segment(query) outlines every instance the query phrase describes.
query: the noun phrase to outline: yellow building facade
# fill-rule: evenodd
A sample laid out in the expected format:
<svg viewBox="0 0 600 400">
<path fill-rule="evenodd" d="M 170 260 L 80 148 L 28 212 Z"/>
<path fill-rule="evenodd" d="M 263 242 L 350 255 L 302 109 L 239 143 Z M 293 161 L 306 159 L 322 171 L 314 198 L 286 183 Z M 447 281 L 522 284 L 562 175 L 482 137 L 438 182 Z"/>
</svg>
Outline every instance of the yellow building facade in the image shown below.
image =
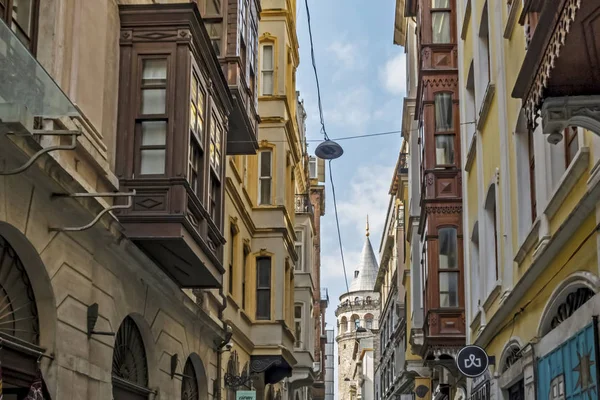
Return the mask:
<svg viewBox="0 0 600 400">
<path fill-rule="evenodd" d="M 532 114 L 530 100 L 522 99 L 518 91 L 529 93 L 546 84 L 546 93 L 557 93 L 548 77 L 541 79 L 535 74 L 553 69 L 556 59 L 529 76 L 538 83 L 524 84 L 525 71 L 535 58 L 534 53 L 549 54 L 555 50 L 543 50 L 548 27 L 540 22 L 555 12 L 561 18 L 565 18 L 564 10 L 572 6 L 571 24 L 585 24 L 586 7 L 570 4 L 557 11 L 550 6 L 532 5 L 528 2 L 496 0 L 478 1 L 457 1 L 457 24 L 461 37 L 459 44 L 460 115 L 462 124 L 464 252 L 466 270 L 467 342 L 483 347 L 496 361 L 483 376 L 464 383 L 463 390 L 480 399 L 556 399 L 577 394 L 598 397 L 596 357 L 598 324 L 595 318 L 600 301 L 596 294 L 600 288 L 597 228 L 598 178 L 597 174 L 600 151 L 599 131 L 593 132 L 587 118 L 579 119 L 572 116 L 588 107 L 569 108 L 563 98 L 558 109 L 573 114 L 558 130 L 553 128 L 555 114 L 546 111 L 553 104 L 541 96 L 536 100 L 539 107 Z M 559 357 L 570 358 L 570 365 L 557 361 Z"/>
<path fill-rule="evenodd" d="M 222 399 L 234 399 L 236 390 L 257 390 L 257 399 L 307 398 L 308 389 L 314 380 L 313 366 L 314 320 L 312 316 L 312 284 L 305 285 L 304 268 L 310 272 L 315 228 L 310 200 L 310 184 L 304 127 L 305 113 L 296 91 L 295 76 L 299 61 L 296 21 L 295 1 L 274 0 L 261 2 L 260 21 L 258 28 L 258 62 L 257 66 L 258 110 L 260 117 L 257 155 L 228 156 L 225 206 L 226 240 L 224 261 L 226 272 L 223 285 L 227 298 L 222 320 L 230 327 L 231 346 L 222 353 L 221 366 L 225 378 Z M 301 303 L 295 297 L 297 291 L 309 299 Z"/>
</svg>

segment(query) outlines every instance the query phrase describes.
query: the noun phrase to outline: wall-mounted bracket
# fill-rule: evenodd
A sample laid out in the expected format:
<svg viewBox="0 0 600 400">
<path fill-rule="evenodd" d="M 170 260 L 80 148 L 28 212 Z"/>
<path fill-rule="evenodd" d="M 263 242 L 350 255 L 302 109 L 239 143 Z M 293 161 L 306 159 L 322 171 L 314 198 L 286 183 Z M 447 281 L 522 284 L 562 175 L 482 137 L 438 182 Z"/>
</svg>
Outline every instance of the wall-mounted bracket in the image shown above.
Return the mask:
<svg viewBox="0 0 600 400">
<path fill-rule="evenodd" d="M 116 334 L 112 332 L 94 331 L 95 327 L 99 314 L 99 308 L 98 303 L 94 303 L 88 307 L 87 314 L 87 333 L 89 339 L 93 335 L 115 336 Z"/>
<path fill-rule="evenodd" d="M 49 231 L 68 232 L 84 231 L 94 226 L 104 214 L 117 209 L 129 209 L 132 205 L 132 198 L 136 195 L 136 191 L 134 190 L 131 192 L 99 193 L 75 193 L 71 194 L 65 193 L 53 193 L 52 198 L 66 197 L 75 198 L 84 198 L 109 197 L 113 198 L 122 197 L 128 197 L 128 202 L 124 205 L 114 205 L 107 208 L 102 211 L 89 223 L 83 226 L 77 227 L 49 227 Z"/>
<path fill-rule="evenodd" d="M 178 373 L 175 372 L 178 364 L 179 362 L 177 353 L 176 353 L 171 356 L 170 375 L 172 380 L 175 376 L 177 376 L 183 378 L 195 379 L 196 378 L 190 376 Z"/>
<path fill-rule="evenodd" d="M 32 134 L 42 136 L 71 136 L 71 143 L 67 145 L 57 145 L 44 148 L 35 153 L 24 165 L 14 169 L 6 171 L 0 171 L 0 176 L 16 175 L 30 168 L 42 155 L 58 150 L 74 150 L 77 145 L 77 137 L 82 134 L 80 131 L 62 130 L 49 131 L 39 130 L 34 130 Z M 11 134 L 10 132 L 6 134 Z"/>
<path fill-rule="evenodd" d="M 241 375 L 239 376 L 227 373 L 224 376 L 224 383 L 226 387 L 237 390 L 237 388 L 244 386 L 249 388 L 248 383 L 255 379 L 256 375 L 255 373 L 250 373 L 245 376 Z"/>
</svg>

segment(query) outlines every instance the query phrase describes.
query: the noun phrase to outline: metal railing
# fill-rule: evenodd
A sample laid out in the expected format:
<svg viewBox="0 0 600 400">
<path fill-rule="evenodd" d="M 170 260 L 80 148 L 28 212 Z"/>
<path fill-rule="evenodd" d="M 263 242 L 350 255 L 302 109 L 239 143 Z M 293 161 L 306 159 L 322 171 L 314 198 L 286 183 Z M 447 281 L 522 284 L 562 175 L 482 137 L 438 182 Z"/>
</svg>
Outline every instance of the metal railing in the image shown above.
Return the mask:
<svg viewBox="0 0 600 400">
<path fill-rule="evenodd" d="M 296 194 L 295 197 L 295 212 L 298 213 L 306 213 L 313 214 L 314 212 L 312 204 L 310 201 L 310 198 L 308 194 Z"/>
</svg>

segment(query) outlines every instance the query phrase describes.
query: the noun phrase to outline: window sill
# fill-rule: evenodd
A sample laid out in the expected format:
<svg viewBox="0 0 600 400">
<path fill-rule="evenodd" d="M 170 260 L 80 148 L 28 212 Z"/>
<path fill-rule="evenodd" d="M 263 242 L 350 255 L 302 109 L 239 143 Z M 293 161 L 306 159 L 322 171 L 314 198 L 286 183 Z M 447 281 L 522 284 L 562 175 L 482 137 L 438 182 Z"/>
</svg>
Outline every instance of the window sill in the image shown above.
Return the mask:
<svg viewBox="0 0 600 400">
<path fill-rule="evenodd" d="M 513 260 L 519 265 L 522 263 L 528 253 L 533 249 L 536 244 L 538 240 L 539 229 L 540 225 L 540 221 L 539 216 L 533 223 L 529 232 L 523 241 L 516 254 Z"/>
<path fill-rule="evenodd" d="M 476 152 L 476 143 L 477 139 L 476 137 L 477 133 L 474 133 L 470 141 L 466 159 L 465 164 L 465 169 L 467 172 L 471 172 L 472 167 L 474 163 Z"/>
<path fill-rule="evenodd" d="M 244 309 L 241 309 L 240 312 L 240 314 L 245 321 L 250 324 L 254 323 L 253 322 L 251 318 Z"/>
<path fill-rule="evenodd" d="M 501 290 L 502 286 L 502 282 L 501 280 L 497 280 L 494 287 L 486 299 L 483 304 L 483 308 L 485 312 L 488 312 L 495 300 L 499 297 Z"/>
<path fill-rule="evenodd" d="M 476 126 L 477 130 L 481 131 L 487 119 L 491 105 L 495 92 L 495 83 L 489 82 L 483 99 L 481 104 L 478 118 Z"/>
<path fill-rule="evenodd" d="M 471 15 L 471 3 L 472 2 L 468 1 L 466 7 L 463 18 L 462 23 L 461 32 L 460 36 L 462 40 L 466 40 L 466 38 L 469 26 L 469 23 Z"/>
<path fill-rule="evenodd" d="M 504 32 L 503 37 L 506 39 L 511 39 L 517 19 L 519 6 L 521 2 L 514 0 L 509 10 L 507 21 Z"/>
<path fill-rule="evenodd" d="M 552 219 L 558 211 L 575 185 L 579 180 L 589 165 L 590 151 L 589 147 L 581 147 L 573 160 L 563 175 L 549 201 L 544 212 L 548 219 Z"/>
</svg>

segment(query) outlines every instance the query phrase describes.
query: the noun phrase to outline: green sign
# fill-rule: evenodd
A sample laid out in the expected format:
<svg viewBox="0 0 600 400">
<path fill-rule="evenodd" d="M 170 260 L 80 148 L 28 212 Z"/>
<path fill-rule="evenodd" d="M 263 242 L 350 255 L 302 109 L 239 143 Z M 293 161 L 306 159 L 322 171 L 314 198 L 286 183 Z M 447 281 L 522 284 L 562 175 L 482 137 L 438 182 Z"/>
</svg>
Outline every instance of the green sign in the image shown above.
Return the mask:
<svg viewBox="0 0 600 400">
<path fill-rule="evenodd" d="M 236 400 L 256 400 L 256 391 L 236 391 Z"/>
</svg>

